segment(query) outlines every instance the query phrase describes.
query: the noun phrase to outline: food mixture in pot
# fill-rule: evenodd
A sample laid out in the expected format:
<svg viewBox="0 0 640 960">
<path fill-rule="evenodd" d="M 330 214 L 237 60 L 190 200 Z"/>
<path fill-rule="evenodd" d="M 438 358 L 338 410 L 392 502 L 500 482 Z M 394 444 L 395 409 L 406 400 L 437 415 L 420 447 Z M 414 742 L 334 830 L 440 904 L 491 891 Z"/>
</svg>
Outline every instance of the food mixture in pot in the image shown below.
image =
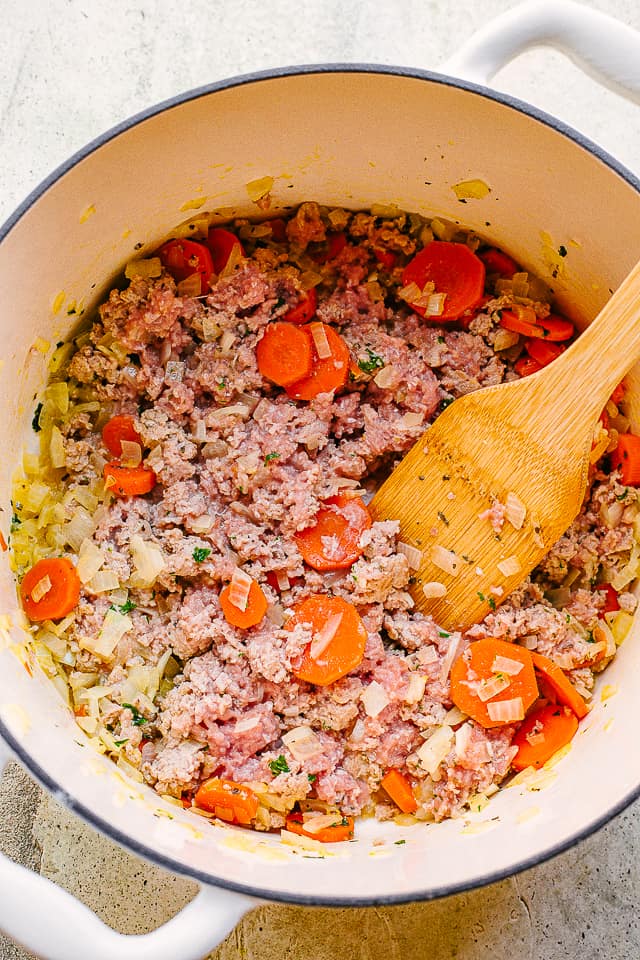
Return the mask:
<svg viewBox="0 0 640 960">
<path fill-rule="evenodd" d="M 356 815 L 438 821 L 482 804 L 511 772 L 540 767 L 570 741 L 588 710 L 596 673 L 605 668 L 628 629 L 637 602 L 629 588 L 639 572 L 640 439 L 629 433 L 622 385 L 607 405 L 594 440 L 590 489 L 579 517 L 520 589 L 502 603 L 499 587 L 487 598 L 487 617 L 464 634 L 444 632 L 429 616 L 414 612 L 410 589 L 423 545 L 403 542 L 397 521 L 373 522 L 367 507 L 370 494 L 444 407 L 470 391 L 535 372 L 558 356 L 575 334 L 573 323 L 552 308 L 552 291 L 505 253 L 450 222 L 382 208 L 358 213 L 309 204 L 259 224 L 240 219 L 221 227 L 206 214 L 184 225 L 150 257 L 131 262 L 90 326 L 54 351 L 50 378 L 33 419 L 41 453 L 27 453 L 15 484 L 11 550 L 25 612 L 31 623 L 34 656 L 65 698 L 91 742 L 129 774 L 210 817 L 263 830 L 280 829 L 321 841 L 350 839 Z M 504 524 L 521 527 L 526 507 L 507 492 L 486 505 L 487 536 L 499 535 Z M 426 587 L 433 597 L 446 588 L 447 572 Z"/>
</svg>

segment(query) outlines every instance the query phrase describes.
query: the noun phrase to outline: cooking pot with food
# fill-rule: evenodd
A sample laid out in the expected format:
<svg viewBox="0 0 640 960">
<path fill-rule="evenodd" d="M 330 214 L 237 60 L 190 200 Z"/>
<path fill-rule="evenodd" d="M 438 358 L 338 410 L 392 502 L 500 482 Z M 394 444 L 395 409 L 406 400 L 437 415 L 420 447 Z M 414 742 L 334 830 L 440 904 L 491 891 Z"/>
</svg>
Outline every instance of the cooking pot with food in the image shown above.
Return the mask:
<svg viewBox="0 0 640 960">
<path fill-rule="evenodd" d="M 556 303 L 580 326 L 592 319 L 638 258 L 633 242 L 640 216 L 640 183 L 613 159 L 558 121 L 485 86 L 497 68 L 526 47 L 545 42 L 557 45 L 622 93 L 640 97 L 640 37 L 596 11 L 568 2 L 533 2 L 496 19 L 447 66 L 453 76 L 399 68 L 331 65 L 278 70 L 236 79 L 191 92 L 127 121 L 69 160 L 26 200 L 2 229 L 0 247 L 4 357 L 0 383 L 5 411 L 0 499 L 8 534 L 12 480 L 33 418 L 33 399 L 46 379 L 50 350 L 69 334 L 78 311 L 96 308 L 132 256 L 150 255 L 184 216 L 203 205 L 230 218 L 256 215 L 246 185 L 267 176 L 274 211 L 310 200 L 360 211 L 382 204 L 459 222 L 507 251 L 526 269 L 553 284 Z M 14 575 L 5 561 L 1 570 L 0 729 L 8 758 L 13 755 L 60 801 L 127 849 L 202 884 L 196 900 L 160 930 L 143 937 L 118 936 L 62 890 L 4 859 L 0 864 L 3 890 L 0 927 L 36 954 L 54 960 L 73 960 L 91 943 L 93 957 L 199 958 L 219 942 L 245 912 L 262 899 L 337 906 L 391 903 L 434 898 L 491 882 L 552 856 L 604 824 L 640 793 L 640 760 L 634 738 L 640 719 L 640 658 L 635 623 L 599 686 L 569 753 L 529 789 L 526 781 L 494 795 L 489 811 L 441 822 L 406 826 L 369 820 L 359 822 L 356 843 L 333 844 L 315 863 L 275 835 L 209 824 L 156 793 L 86 746 L 70 712 L 27 651 L 28 625 L 17 602 Z M 640 428 L 640 376 L 633 370 L 627 379 L 628 414 L 636 433 Z M 559 264 L 558 249 L 568 243 L 572 250 Z"/>
</svg>

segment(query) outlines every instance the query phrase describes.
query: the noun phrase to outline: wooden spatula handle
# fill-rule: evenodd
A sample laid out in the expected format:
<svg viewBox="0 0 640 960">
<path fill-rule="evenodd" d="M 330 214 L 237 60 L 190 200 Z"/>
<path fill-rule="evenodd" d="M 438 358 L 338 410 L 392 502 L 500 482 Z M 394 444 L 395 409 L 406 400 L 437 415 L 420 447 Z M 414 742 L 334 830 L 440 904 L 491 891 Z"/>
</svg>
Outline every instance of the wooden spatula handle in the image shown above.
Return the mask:
<svg viewBox="0 0 640 960">
<path fill-rule="evenodd" d="M 570 421 L 574 416 L 586 420 L 595 420 L 615 387 L 640 357 L 640 263 L 638 263 L 589 326 L 569 348 L 540 375 L 540 381 L 544 380 L 545 405 L 558 402 Z"/>
</svg>

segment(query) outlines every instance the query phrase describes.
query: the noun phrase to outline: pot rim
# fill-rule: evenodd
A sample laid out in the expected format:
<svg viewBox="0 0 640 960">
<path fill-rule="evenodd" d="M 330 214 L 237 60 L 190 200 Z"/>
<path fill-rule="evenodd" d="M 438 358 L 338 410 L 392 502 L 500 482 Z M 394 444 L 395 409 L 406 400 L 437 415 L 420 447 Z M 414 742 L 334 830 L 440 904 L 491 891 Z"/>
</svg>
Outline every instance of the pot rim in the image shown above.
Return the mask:
<svg viewBox="0 0 640 960">
<path fill-rule="evenodd" d="M 0 718 L 0 735 L 23 766 L 63 805 L 99 832 L 130 852 L 171 872 L 191 878 L 204 885 L 218 887 L 260 899 L 300 905 L 329 907 L 395 905 L 412 902 L 433 900 L 479 888 L 515 875 L 550 860 L 596 832 L 624 811 L 640 794 L 640 783 L 606 811 L 578 832 L 509 868 L 502 868 L 466 881 L 405 893 L 365 897 L 311 895 L 276 891 L 215 877 L 175 860 L 124 834 L 71 795 L 36 762 Z M 599 145 L 564 122 L 520 99 L 485 86 L 433 71 L 390 65 L 353 62 L 285 66 L 247 73 L 194 88 L 159 102 L 134 114 L 100 134 L 58 166 L 34 188 L 0 227 L 0 244 L 44 193 L 81 161 L 124 132 L 157 115 L 182 104 L 226 89 L 274 79 L 317 74 L 358 73 L 404 77 L 427 81 L 456 88 L 497 102 L 555 130 L 598 159 L 640 193 L 640 179 Z"/>
</svg>

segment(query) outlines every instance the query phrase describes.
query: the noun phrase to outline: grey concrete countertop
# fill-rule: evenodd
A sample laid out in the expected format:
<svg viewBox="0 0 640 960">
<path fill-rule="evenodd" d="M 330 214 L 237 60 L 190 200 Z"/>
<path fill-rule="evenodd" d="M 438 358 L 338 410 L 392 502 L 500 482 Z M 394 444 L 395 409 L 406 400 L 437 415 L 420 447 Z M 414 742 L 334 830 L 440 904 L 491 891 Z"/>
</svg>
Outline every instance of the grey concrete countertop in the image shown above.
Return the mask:
<svg viewBox="0 0 640 960">
<path fill-rule="evenodd" d="M 341 61 L 373 62 L 435 68 L 488 18 L 514 5 L 507 0 L 353 0 L 196 0 L 109 0 L 32 0 L 26 5 L 4 1 L 0 37 L 0 222 L 43 177 L 78 148 L 116 122 L 168 96 L 227 76 L 284 64 Z M 479 960 L 489 952 L 494 960 L 523 956 L 533 960 L 570 958 L 623 960 L 640 956 L 640 873 L 640 804 L 635 805 L 597 834 L 549 863 L 487 888 L 433 903 L 387 908 L 331 911 L 272 905 L 251 913 L 213 956 L 217 959 L 322 960 L 339 957 Z M 157 926 L 194 895 L 195 885 L 138 861 L 97 835 L 42 793 L 19 767 L 10 766 L 0 785 L 0 848 L 69 889 L 118 930 L 137 933 Z M 538 50 L 523 55 L 498 75 L 495 85 L 560 117 L 603 146 L 640 175 L 639 108 L 593 83 L 557 52 Z M 639 0 L 590 0 L 590 4 L 640 29 Z M 0 938 L 1 960 L 24 960 L 27 954 Z"/>
</svg>

